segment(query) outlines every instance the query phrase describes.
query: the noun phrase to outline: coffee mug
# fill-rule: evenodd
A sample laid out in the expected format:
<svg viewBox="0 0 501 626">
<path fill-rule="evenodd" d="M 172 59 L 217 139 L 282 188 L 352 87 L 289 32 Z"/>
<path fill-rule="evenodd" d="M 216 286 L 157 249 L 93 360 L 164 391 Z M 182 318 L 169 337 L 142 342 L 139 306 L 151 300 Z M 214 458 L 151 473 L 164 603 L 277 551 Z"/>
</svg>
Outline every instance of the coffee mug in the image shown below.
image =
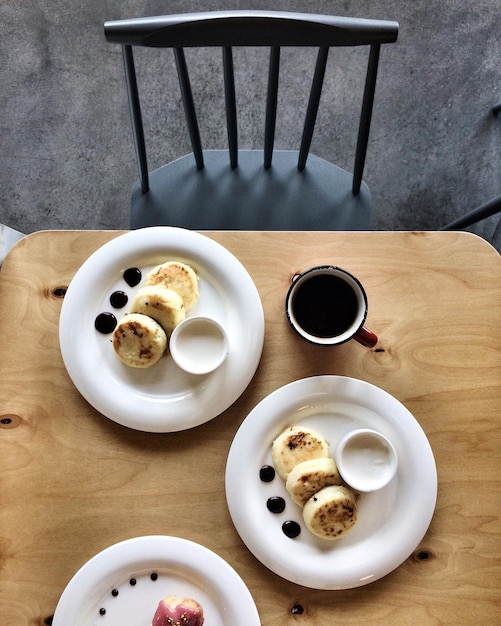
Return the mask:
<svg viewBox="0 0 501 626">
<path fill-rule="evenodd" d="M 329 346 L 341 344 L 353 338 L 364 346 L 371 348 L 375 346 L 378 340 L 377 336 L 364 326 L 368 307 L 366 293 L 359 280 L 347 271 L 335 266 L 325 265 L 313 267 L 294 277 L 286 298 L 286 314 L 291 327 L 299 336 L 313 344 Z"/>
</svg>

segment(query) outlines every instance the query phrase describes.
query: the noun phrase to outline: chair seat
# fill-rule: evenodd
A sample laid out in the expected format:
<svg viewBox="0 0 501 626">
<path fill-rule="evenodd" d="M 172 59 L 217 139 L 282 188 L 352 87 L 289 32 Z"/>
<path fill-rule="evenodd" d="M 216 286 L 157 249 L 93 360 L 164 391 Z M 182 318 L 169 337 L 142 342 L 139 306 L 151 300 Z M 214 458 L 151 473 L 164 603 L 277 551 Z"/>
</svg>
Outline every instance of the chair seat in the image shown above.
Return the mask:
<svg viewBox="0 0 501 626">
<path fill-rule="evenodd" d="M 303 172 L 297 169 L 298 151 L 274 151 L 272 167 L 265 171 L 263 164 L 263 151 L 239 150 L 239 166 L 233 170 L 230 166 L 227 150 L 204 150 L 205 168 L 197 170 L 192 153 L 149 173 L 150 190 L 142 194 L 139 181 L 134 185 L 132 196 L 131 227 L 136 228 L 158 225 L 168 225 L 200 230 L 214 229 L 229 230 L 371 230 L 370 191 L 364 182 L 358 195 L 352 195 L 352 174 L 314 155 L 309 155 L 307 164 Z"/>
</svg>

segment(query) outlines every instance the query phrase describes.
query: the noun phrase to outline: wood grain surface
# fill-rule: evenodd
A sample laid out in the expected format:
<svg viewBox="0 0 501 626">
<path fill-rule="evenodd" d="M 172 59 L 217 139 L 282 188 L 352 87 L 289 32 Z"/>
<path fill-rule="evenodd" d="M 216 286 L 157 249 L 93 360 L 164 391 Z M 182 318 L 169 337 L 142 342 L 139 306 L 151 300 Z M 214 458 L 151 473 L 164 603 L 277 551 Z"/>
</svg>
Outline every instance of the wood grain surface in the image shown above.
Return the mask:
<svg viewBox="0 0 501 626">
<path fill-rule="evenodd" d="M 0 620 L 2 626 L 47 625 L 67 582 L 86 561 L 104 548 L 130 537 L 154 534 L 174 535 L 198 542 L 219 554 L 240 574 L 254 597 L 263 625 L 374 624 L 498 624 L 500 620 L 501 541 L 500 446 L 501 402 L 501 259 L 495 250 L 477 237 L 463 233 L 205 233 L 229 249 L 246 267 L 258 288 L 265 311 L 266 330 L 263 357 L 252 383 L 232 407 L 212 421 L 189 431 L 167 434 L 134 432 L 103 417 L 81 397 L 65 371 L 58 344 L 58 322 L 64 291 L 78 268 L 94 250 L 121 233 L 93 231 L 38 232 L 21 240 L 6 257 L 0 273 Z M 335 592 L 314 590 L 287 582 L 262 566 L 242 543 L 231 522 L 225 501 L 224 480 L 226 457 L 234 435 L 249 411 L 270 392 L 293 380 L 322 373 L 352 376 L 379 386 L 397 398 L 413 413 L 428 437 L 436 458 L 439 486 L 437 506 L 430 528 L 413 555 L 391 574 L 363 588 Z M 292 275 L 312 265 L 334 263 L 354 273 L 365 286 L 369 301 L 368 327 L 380 336 L 376 349 L 367 349 L 352 341 L 330 350 L 302 343 L 288 328 L 284 313 L 284 297 Z"/>
</svg>

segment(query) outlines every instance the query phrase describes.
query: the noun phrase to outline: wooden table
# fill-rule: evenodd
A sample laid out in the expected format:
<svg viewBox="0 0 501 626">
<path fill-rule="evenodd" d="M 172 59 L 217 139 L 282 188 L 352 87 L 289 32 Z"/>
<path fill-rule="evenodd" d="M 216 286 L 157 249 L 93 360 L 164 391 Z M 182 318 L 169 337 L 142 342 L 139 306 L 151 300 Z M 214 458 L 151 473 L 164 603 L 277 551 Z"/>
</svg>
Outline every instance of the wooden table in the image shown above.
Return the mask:
<svg viewBox="0 0 501 626">
<path fill-rule="evenodd" d="M 0 272 L 0 579 L 0 622 L 1 626 L 47 625 L 66 583 L 88 559 L 106 547 L 130 537 L 153 534 L 173 535 L 199 542 L 220 555 L 238 571 L 252 593 L 264 626 L 291 624 L 498 624 L 500 620 L 501 540 L 500 458 L 501 390 L 501 259 L 495 250 L 477 237 L 463 233 L 209 233 L 244 263 L 259 290 L 265 310 L 266 330 L 263 356 L 254 380 L 236 403 L 217 418 L 188 432 L 153 434 L 131 431 L 103 417 L 83 400 L 66 373 L 59 350 L 58 322 L 64 291 L 81 263 L 94 251 L 120 232 L 38 232 L 20 241 L 8 255 Z M 242 544 L 227 511 L 224 488 L 225 461 L 231 441 L 245 416 L 263 397 L 290 381 L 317 374 L 344 374 L 371 382 L 395 396 L 413 413 L 427 435 L 436 456 L 439 486 L 437 508 L 428 532 L 411 557 L 387 577 L 361 588 L 334 592 L 307 589 L 285 581 L 262 566 Z M 376 349 L 365 349 L 353 341 L 329 351 L 302 343 L 289 331 L 283 312 L 283 298 L 292 274 L 310 265 L 333 262 L 350 270 L 362 280 L 370 299 L 367 325 L 381 337 Z M 182 514 L 182 506 L 159 505 L 158 495 L 173 474 L 178 492 L 190 494 L 190 515 Z M 303 606 L 303 614 L 291 612 L 293 605 Z M 196 472 L 191 462 L 196 447 Z"/>
</svg>

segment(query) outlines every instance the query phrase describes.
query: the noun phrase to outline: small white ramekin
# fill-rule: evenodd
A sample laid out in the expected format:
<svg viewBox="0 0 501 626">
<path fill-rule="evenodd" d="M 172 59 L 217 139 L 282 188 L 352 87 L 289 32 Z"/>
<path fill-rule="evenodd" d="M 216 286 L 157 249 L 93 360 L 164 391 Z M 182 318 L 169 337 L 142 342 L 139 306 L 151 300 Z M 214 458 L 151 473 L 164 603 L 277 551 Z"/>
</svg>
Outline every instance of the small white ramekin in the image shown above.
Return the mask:
<svg viewBox="0 0 501 626">
<path fill-rule="evenodd" d="M 222 365 L 228 354 L 228 339 L 225 331 L 219 323 L 207 317 L 195 316 L 187 318 L 177 325 L 170 338 L 169 346 L 172 358 L 180 368 L 189 373 L 198 375 L 207 374 L 215 370 Z"/>
<path fill-rule="evenodd" d="M 378 490 L 388 485 L 395 475 L 397 468 L 397 455 L 394 447 L 387 437 L 376 431 L 369 429 L 357 429 L 346 434 L 339 443 L 336 450 L 336 463 L 340 474 L 344 481 L 356 491 L 365 492 L 370 492 Z"/>
</svg>

